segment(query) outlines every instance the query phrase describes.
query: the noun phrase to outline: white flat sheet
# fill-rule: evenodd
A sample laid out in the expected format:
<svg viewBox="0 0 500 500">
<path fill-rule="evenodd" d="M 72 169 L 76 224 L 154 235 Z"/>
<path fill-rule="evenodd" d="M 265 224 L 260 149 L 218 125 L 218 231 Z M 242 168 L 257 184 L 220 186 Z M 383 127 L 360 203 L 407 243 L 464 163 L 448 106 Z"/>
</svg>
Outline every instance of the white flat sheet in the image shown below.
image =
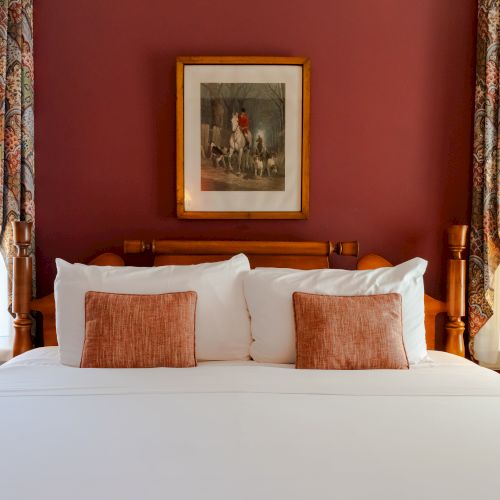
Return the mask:
<svg viewBox="0 0 500 500">
<path fill-rule="evenodd" d="M 60 366 L 56 348 L 43 348 L 8 362 L 0 368 L 0 478 L 0 499 L 218 499 L 463 499 L 467 498 L 498 499 L 498 472 L 500 465 L 500 375 L 446 353 L 430 352 L 431 360 L 407 371 L 362 371 L 352 372 L 295 370 L 292 365 L 263 365 L 250 362 L 203 363 L 194 369 L 104 370 L 80 369 Z"/>
</svg>

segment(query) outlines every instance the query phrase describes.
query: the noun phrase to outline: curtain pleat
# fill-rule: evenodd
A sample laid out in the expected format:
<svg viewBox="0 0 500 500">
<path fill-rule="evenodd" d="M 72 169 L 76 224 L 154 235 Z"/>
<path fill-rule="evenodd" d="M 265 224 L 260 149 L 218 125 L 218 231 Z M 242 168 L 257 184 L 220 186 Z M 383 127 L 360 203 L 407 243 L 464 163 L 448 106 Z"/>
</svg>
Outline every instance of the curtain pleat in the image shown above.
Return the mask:
<svg viewBox="0 0 500 500">
<path fill-rule="evenodd" d="M 471 351 L 474 356 L 474 338 L 492 316 L 494 311 L 495 273 L 500 261 L 499 206 L 499 150 L 500 146 L 499 127 L 499 67 L 500 49 L 499 45 L 500 23 L 500 0 L 478 0 L 477 52 L 475 102 L 474 128 L 472 206 L 469 273 L 469 331 L 471 338 Z"/>
<path fill-rule="evenodd" d="M 33 53 L 33 0 L 0 0 L 0 202 L 0 251 L 8 267 L 11 276 L 11 258 L 14 253 L 10 221 L 17 220 L 35 221 L 34 200 L 34 122 L 33 105 L 34 95 L 33 90 L 34 76 Z M 9 298 L 10 294 L 10 279 L 9 281 Z M 34 249 L 34 239 L 32 243 Z"/>
</svg>

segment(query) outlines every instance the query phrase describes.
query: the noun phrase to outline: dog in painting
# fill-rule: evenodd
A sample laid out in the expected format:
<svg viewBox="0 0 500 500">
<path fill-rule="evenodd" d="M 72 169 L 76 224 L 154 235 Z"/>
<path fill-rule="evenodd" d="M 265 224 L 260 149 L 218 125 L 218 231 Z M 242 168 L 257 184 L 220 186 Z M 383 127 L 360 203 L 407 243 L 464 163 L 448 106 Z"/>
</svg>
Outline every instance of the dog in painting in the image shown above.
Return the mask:
<svg viewBox="0 0 500 500">
<path fill-rule="evenodd" d="M 260 156 L 255 154 L 254 159 L 254 173 L 255 177 L 259 176 L 260 177 L 264 176 L 263 175 L 264 167 L 264 162 Z"/>
<path fill-rule="evenodd" d="M 269 176 L 274 175 L 275 177 L 278 173 L 278 169 L 276 160 L 276 156 L 275 154 L 271 154 L 267 161 L 267 168 L 268 174 Z"/>
<path fill-rule="evenodd" d="M 225 162 L 225 158 L 227 155 L 227 148 L 221 148 L 218 146 L 213 142 L 211 142 L 210 147 L 210 158 L 215 160 L 215 166 L 217 167 L 222 165 L 224 167 L 226 166 Z"/>
</svg>

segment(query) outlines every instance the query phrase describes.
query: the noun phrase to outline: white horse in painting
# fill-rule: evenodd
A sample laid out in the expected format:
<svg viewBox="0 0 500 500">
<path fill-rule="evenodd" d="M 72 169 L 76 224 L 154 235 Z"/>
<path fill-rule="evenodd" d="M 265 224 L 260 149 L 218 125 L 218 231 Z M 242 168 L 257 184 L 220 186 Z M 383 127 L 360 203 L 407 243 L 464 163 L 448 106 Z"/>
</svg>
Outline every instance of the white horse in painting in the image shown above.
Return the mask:
<svg viewBox="0 0 500 500">
<path fill-rule="evenodd" d="M 231 120 L 232 128 L 232 132 L 229 143 L 230 147 L 228 157 L 230 170 L 232 170 L 231 162 L 233 154 L 236 152 L 238 155 L 238 160 L 237 175 L 241 174 L 242 161 L 245 157 L 245 169 L 249 169 L 248 160 L 249 154 L 252 144 L 252 135 L 250 131 L 248 131 L 248 146 L 243 133 L 238 122 L 238 113 L 233 113 Z"/>
</svg>

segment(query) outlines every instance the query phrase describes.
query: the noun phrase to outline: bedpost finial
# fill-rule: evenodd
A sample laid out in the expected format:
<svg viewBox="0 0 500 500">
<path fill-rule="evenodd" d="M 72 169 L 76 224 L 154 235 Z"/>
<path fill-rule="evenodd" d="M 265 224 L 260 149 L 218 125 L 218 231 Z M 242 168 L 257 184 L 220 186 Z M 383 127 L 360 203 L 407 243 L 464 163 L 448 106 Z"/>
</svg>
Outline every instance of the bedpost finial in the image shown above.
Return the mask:
<svg viewBox="0 0 500 500">
<path fill-rule="evenodd" d="M 462 253 L 466 247 L 468 227 L 467 225 L 451 225 L 448 229 L 448 247 L 453 259 L 462 259 Z"/>
<path fill-rule="evenodd" d="M 464 336 L 465 328 L 465 324 L 462 319 L 466 313 L 466 262 L 463 258 L 462 252 L 466 249 L 468 225 L 453 225 L 448 228 L 448 247 L 450 252 L 450 256 L 448 260 L 447 285 L 447 311 L 448 319 L 445 325 L 446 335 L 446 351 L 461 356 L 465 356 Z"/>
<path fill-rule="evenodd" d="M 15 333 L 14 339 L 13 352 L 14 356 L 22 353 L 32 348 L 33 344 L 33 340 L 31 334 L 32 325 L 31 310 L 32 288 L 32 259 L 29 253 L 29 249 L 31 242 L 32 226 L 32 222 L 20 221 L 13 221 L 12 224 L 14 244 L 18 254 L 12 258 L 12 312 L 14 316 L 13 324 Z"/>
<path fill-rule="evenodd" d="M 22 257 L 28 256 L 28 249 L 30 245 L 31 241 L 32 229 L 32 222 L 30 222 L 15 220 L 17 221 L 12 221 L 13 239 L 17 252 L 17 256 Z"/>
</svg>

